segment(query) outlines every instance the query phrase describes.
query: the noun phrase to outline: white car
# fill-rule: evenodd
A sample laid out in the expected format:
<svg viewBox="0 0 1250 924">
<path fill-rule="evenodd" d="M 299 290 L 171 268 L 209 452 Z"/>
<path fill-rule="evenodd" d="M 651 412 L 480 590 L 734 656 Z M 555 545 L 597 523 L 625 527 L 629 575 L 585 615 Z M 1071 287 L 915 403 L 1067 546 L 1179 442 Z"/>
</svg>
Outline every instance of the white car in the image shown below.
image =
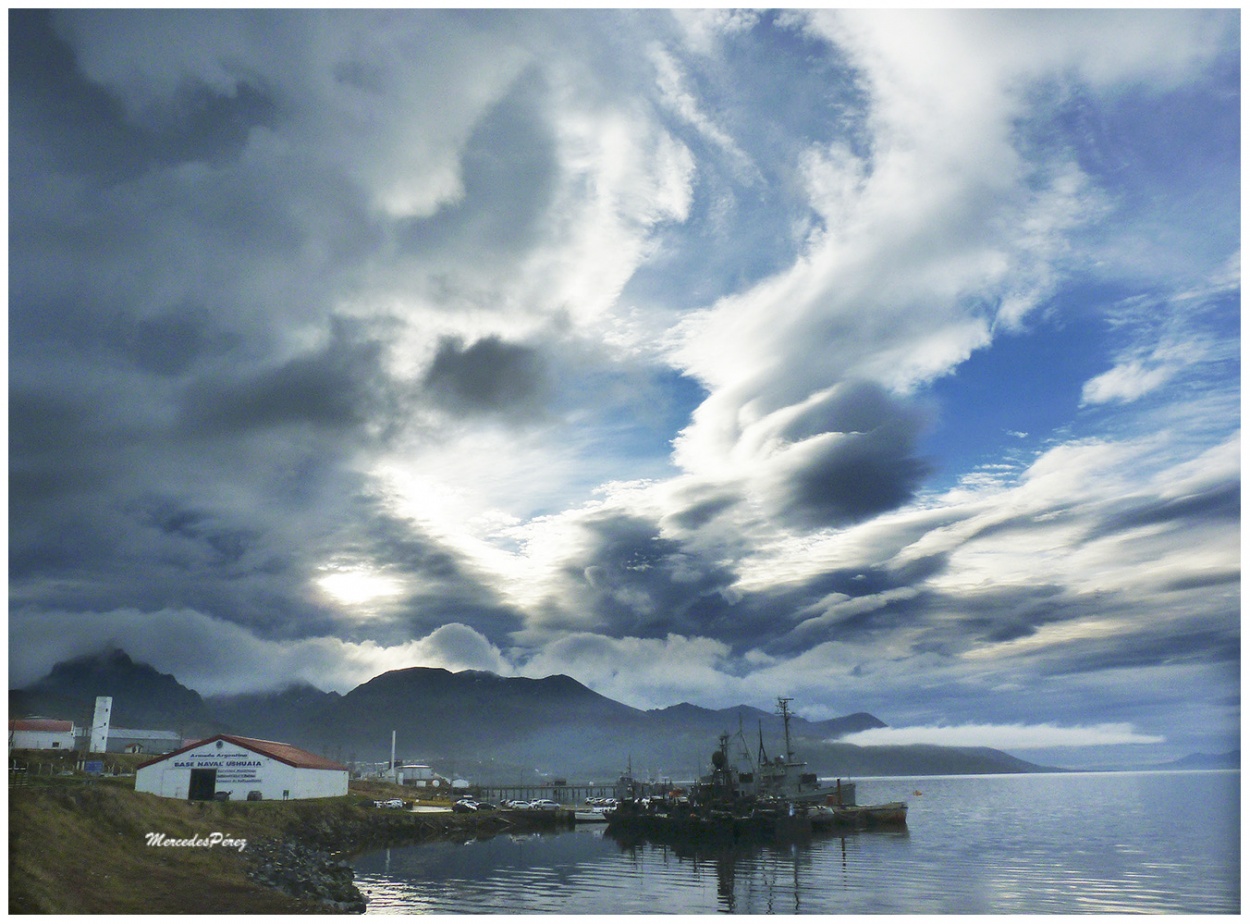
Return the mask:
<svg viewBox="0 0 1250 924">
<path fill-rule="evenodd" d="M 517 809 L 526 809 L 530 808 L 530 803 L 523 800 L 509 800 L 504 803 L 505 807 L 516 810 Z"/>
<path fill-rule="evenodd" d="M 403 809 L 405 805 L 404 801 L 399 799 L 392 799 L 384 802 L 382 807 L 393 809 Z"/>
<path fill-rule="evenodd" d="M 560 808 L 559 804 L 549 799 L 540 799 L 531 802 L 528 807 L 533 810 L 553 811 Z"/>
</svg>

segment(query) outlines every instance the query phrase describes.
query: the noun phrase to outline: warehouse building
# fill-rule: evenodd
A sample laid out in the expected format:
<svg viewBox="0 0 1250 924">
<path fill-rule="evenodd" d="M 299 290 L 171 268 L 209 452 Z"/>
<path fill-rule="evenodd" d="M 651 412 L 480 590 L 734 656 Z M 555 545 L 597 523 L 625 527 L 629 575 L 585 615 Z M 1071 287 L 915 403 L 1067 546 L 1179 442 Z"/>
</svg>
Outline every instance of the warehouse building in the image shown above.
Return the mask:
<svg viewBox="0 0 1250 924">
<path fill-rule="evenodd" d="M 116 727 L 109 727 L 107 736 L 105 749 L 107 753 L 158 754 L 165 754 L 181 747 L 184 743 L 180 734 L 174 730 L 130 729 Z"/>
<path fill-rule="evenodd" d="M 63 750 L 72 751 L 75 747 L 75 729 L 72 721 L 38 717 L 9 720 L 9 749 L 54 750 Z"/>
<path fill-rule="evenodd" d="M 271 800 L 322 798 L 346 795 L 348 791 L 348 770 L 343 765 L 289 744 L 229 735 L 216 735 L 141 764 L 137 769 L 135 790 L 172 798 L 198 800 L 226 799 L 235 800 L 258 799 Z"/>
</svg>

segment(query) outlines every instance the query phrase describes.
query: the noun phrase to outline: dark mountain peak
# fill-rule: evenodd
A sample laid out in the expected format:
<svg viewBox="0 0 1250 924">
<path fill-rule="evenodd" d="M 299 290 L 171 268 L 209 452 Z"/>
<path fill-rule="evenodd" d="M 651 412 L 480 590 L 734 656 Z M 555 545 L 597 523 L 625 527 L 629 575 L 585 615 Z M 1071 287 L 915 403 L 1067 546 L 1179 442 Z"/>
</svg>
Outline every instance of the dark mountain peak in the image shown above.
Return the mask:
<svg viewBox="0 0 1250 924">
<path fill-rule="evenodd" d="M 699 707 L 684 701 L 671 706 L 647 710 L 648 714 L 657 716 L 674 717 L 693 715 L 702 715 L 712 712 L 704 707 Z"/>
<path fill-rule="evenodd" d="M 600 695 L 572 677 L 564 674 L 556 674 L 537 679 L 536 683 L 549 691 L 559 693 L 572 693 L 600 697 Z"/>
<path fill-rule="evenodd" d="M 53 677 L 68 674 L 81 674 L 89 672 L 114 671 L 122 671 L 134 669 L 146 670 L 155 672 L 155 668 L 145 662 L 136 662 L 121 648 L 106 648 L 93 653 L 82 655 L 55 663 L 49 674 Z"/>
<path fill-rule="evenodd" d="M 455 675 L 451 672 L 444 668 L 415 666 L 413 667 L 396 669 L 382 673 L 360 685 L 363 686 L 381 681 L 404 681 L 421 680 L 433 677 L 450 677 Z"/>
<path fill-rule="evenodd" d="M 477 669 L 469 669 L 454 673 L 454 675 L 474 680 L 476 682 L 493 682 L 503 679 L 500 675 L 487 670 Z"/>
<path fill-rule="evenodd" d="M 94 695 L 111 695 L 110 689 L 127 689 L 137 684 L 155 683 L 172 686 L 189 694 L 194 692 L 180 684 L 172 674 L 164 674 L 146 662 L 136 662 L 121 648 L 113 648 L 55 663 L 48 675 L 27 689 L 34 691 L 48 689 L 64 689 L 67 685 L 77 687 L 92 684 L 110 688 L 101 690 Z"/>
<path fill-rule="evenodd" d="M 102 649 L 94 653 L 80 656 L 54 665 L 54 671 L 57 666 L 90 664 L 121 668 L 136 666 L 151 667 L 145 662 L 136 662 L 122 649 L 118 647 Z"/>
<path fill-rule="evenodd" d="M 866 712 L 858 712 L 849 715 L 810 723 L 813 732 L 831 738 L 838 738 L 857 732 L 871 729 L 888 727 L 887 723 Z"/>
<path fill-rule="evenodd" d="M 150 664 L 135 661 L 120 648 L 107 648 L 97 652 L 56 663 L 48 675 L 10 698 L 10 706 L 84 722 L 91 717 L 96 697 L 106 696 L 114 698 L 112 720 L 118 726 L 148 728 L 202 729 L 208 718 L 204 703 L 199 694 L 179 683 L 173 675 L 160 672 Z"/>
</svg>

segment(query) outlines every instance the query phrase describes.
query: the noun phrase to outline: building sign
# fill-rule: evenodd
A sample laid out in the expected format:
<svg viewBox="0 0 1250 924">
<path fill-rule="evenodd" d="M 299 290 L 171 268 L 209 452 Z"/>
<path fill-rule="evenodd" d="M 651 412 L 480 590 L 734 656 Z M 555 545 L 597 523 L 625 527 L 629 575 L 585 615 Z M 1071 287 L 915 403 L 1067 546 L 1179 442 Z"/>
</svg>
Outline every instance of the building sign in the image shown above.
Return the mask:
<svg viewBox="0 0 1250 924">
<path fill-rule="evenodd" d="M 264 762 L 252 753 L 244 751 L 238 752 L 221 752 L 198 755 L 188 755 L 180 759 L 174 759 L 173 764 L 174 769 L 217 769 L 216 779 L 218 784 L 227 783 L 259 782 L 258 773 Z"/>
</svg>

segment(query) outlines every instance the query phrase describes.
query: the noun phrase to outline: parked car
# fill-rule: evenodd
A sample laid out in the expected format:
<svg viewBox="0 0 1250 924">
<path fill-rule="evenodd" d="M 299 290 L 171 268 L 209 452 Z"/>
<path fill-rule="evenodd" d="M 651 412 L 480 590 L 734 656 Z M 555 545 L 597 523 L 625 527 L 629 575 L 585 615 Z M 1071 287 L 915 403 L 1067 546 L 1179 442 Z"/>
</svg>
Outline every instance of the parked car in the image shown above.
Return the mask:
<svg viewBox="0 0 1250 924">
<path fill-rule="evenodd" d="M 403 800 L 399 799 L 391 799 L 383 802 L 383 807 L 393 809 L 401 809 L 405 808 L 405 804 Z"/>
<path fill-rule="evenodd" d="M 533 810 L 552 811 L 559 809 L 559 804 L 549 799 L 540 799 L 531 802 L 529 808 Z"/>
<path fill-rule="evenodd" d="M 496 810 L 497 806 L 492 803 L 484 801 L 477 801 L 476 804 L 479 811 L 487 811 Z"/>
<path fill-rule="evenodd" d="M 452 811 L 456 813 L 469 813 L 478 811 L 478 804 L 471 800 L 463 799 L 456 802 L 452 805 Z"/>
<path fill-rule="evenodd" d="M 507 800 L 502 804 L 507 808 L 517 810 L 522 810 L 530 808 L 530 803 L 524 800 Z"/>
</svg>

